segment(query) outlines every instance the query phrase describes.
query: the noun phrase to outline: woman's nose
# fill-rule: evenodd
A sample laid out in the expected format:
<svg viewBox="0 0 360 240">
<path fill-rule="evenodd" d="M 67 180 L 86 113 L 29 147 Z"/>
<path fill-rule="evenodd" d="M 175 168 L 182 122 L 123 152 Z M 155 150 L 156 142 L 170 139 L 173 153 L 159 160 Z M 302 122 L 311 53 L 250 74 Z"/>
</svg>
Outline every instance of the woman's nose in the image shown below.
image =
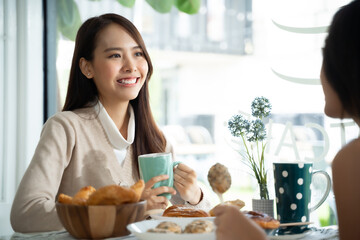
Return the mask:
<svg viewBox="0 0 360 240">
<path fill-rule="evenodd" d="M 136 71 L 136 65 L 133 59 L 129 58 L 128 58 L 124 59 L 124 60 L 122 68 L 124 72 L 131 72 Z"/>
</svg>

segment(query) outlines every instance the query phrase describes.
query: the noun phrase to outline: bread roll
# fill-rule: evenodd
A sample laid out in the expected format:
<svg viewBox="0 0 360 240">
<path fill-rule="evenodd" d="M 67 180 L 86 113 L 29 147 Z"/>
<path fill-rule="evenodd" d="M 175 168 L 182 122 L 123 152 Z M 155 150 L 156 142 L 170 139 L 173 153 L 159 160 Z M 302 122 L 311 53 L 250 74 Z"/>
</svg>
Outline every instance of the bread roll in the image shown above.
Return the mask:
<svg viewBox="0 0 360 240">
<path fill-rule="evenodd" d="M 206 212 L 203 210 L 190 207 L 182 205 L 174 205 L 172 206 L 171 206 L 165 210 L 162 216 L 167 217 L 210 217 L 210 215 Z"/>
<path fill-rule="evenodd" d="M 79 205 L 86 205 L 88 199 L 90 195 L 96 191 L 97 190 L 93 187 L 91 186 L 87 186 L 82 188 L 74 195 L 74 196 L 72 200 L 72 204 Z"/>
<path fill-rule="evenodd" d="M 280 226 L 280 222 L 272 217 L 264 213 L 259 212 L 255 211 L 244 211 L 243 213 L 248 217 L 254 221 L 264 229 L 275 229 L 279 227 Z"/>
<path fill-rule="evenodd" d="M 195 220 L 187 225 L 184 230 L 184 233 L 208 233 L 213 231 L 214 230 L 214 226 L 213 222 L 205 220 Z"/>
<path fill-rule="evenodd" d="M 245 206 L 245 202 L 241 201 L 243 200 L 237 199 L 236 200 L 226 201 L 223 203 L 221 203 L 217 205 L 209 211 L 210 216 L 215 216 L 213 212 L 213 211 L 216 206 L 223 205 L 229 205 L 237 207 L 239 210 Z"/>
<path fill-rule="evenodd" d="M 182 230 L 181 226 L 173 222 L 167 221 L 166 221 L 159 223 L 156 227 L 156 229 L 160 229 L 169 231 L 173 233 L 181 233 L 182 231 Z"/>
<path fill-rule="evenodd" d="M 144 180 L 140 180 L 130 187 L 124 187 L 117 185 L 109 185 L 102 187 L 97 190 L 91 186 L 87 186 L 82 188 L 72 197 L 65 194 L 59 194 L 58 198 L 58 202 L 63 204 L 84 205 L 119 205 L 125 203 L 132 203 L 139 202 L 143 191 L 145 186 Z"/>
</svg>

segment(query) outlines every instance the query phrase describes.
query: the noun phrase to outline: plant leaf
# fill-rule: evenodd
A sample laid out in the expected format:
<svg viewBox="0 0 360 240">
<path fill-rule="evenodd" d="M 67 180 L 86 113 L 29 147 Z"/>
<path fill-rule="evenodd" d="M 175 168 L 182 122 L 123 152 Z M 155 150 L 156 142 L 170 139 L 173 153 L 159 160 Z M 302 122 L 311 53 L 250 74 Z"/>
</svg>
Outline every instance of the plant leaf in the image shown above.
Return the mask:
<svg viewBox="0 0 360 240">
<path fill-rule="evenodd" d="M 158 12 L 162 13 L 166 13 L 170 12 L 172 7 L 174 3 L 174 0 L 146 0 L 146 1 L 152 8 Z"/>
<path fill-rule="evenodd" d="M 80 15 L 77 4 L 72 0 L 58 0 L 56 1 L 57 13 L 57 26 L 62 35 L 70 40 L 75 41 L 76 35 L 79 28 L 82 22 L 80 16 Z"/>
<path fill-rule="evenodd" d="M 174 4 L 179 10 L 188 14 L 194 14 L 198 12 L 200 8 L 201 4 L 201 0 L 175 0 Z"/>
<path fill-rule="evenodd" d="M 129 8 L 133 7 L 135 3 L 135 0 L 117 0 L 117 2 L 118 2 L 122 5 Z"/>
</svg>

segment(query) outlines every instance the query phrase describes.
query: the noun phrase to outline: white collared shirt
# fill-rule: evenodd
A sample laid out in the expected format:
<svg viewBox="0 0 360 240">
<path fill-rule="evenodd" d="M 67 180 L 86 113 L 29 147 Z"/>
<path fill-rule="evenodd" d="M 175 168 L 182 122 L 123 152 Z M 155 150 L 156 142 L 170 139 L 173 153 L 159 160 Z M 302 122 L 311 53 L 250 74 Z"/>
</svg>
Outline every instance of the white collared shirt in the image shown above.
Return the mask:
<svg viewBox="0 0 360 240">
<path fill-rule="evenodd" d="M 130 115 L 127 134 L 127 140 L 123 137 L 113 121 L 100 101 L 97 102 L 99 103 L 95 105 L 95 110 L 99 113 L 98 117 L 108 137 L 110 142 L 114 149 L 114 152 L 120 164 L 125 158 L 127 151 L 128 147 L 133 143 L 135 135 L 135 118 L 133 108 L 129 103 L 129 110 Z"/>
</svg>

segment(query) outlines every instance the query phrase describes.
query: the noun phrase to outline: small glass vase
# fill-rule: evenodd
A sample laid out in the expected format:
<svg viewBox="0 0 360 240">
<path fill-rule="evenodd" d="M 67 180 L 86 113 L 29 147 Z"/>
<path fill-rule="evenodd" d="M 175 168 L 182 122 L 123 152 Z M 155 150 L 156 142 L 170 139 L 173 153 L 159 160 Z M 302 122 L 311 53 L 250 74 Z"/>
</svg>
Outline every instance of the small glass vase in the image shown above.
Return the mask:
<svg viewBox="0 0 360 240">
<path fill-rule="evenodd" d="M 260 199 L 252 199 L 252 206 L 254 211 L 265 213 L 270 216 L 273 217 L 274 217 L 274 203 L 273 199 L 269 199 L 269 195 L 267 185 L 265 184 L 259 184 Z"/>
<path fill-rule="evenodd" d="M 270 217 L 274 217 L 274 200 L 272 199 L 252 199 L 252 207 L 253 211 L 255 211 L 259 212 L 264 213 L 270 216 Z"/>
<path fill-rule="evenodd" d="M 260 195 L 260 199 L 269 199 L 269 195 L 267 185 L 266 183 L 260 183 L 259 186 Z"/>
</svg>

